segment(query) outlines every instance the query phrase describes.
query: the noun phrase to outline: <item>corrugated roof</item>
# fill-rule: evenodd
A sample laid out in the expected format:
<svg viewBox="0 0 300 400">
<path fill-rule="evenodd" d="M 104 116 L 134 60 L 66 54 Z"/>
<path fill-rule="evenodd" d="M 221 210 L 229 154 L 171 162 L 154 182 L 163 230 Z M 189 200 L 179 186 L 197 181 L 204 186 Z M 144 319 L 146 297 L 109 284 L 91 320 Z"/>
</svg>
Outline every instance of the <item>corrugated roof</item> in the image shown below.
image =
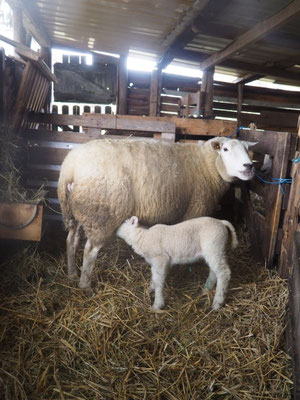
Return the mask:
<svg viewBox="0 0 300 400">
<path fill-rule="evenodd" d="M 182 47 L 193 57 L 189 61 L 197 61 L 195 54 L 209 55 L 222 50 L 231 44 L 234 40 L 260 22 L 276 13 L 289 4 L 292 0 L 156 0 L 25 0 L 23 5 L 29 4 L 35 18 L 45 31 L 54 46 L 66 46 L 84 50 L 94 50 L 126 54 L 130 49 L 162 55 L 166 49 L 186 27 L 191 27 L 195 23 L 196 33 L 192 39 Z M 262 39 L 243 48 L 229 59 L 253 65 L 292 68 L 293 60 L 289 64 L 288 60 L 300 58 L 300 15 L 299 13 L 274 31 L 269 33 Z M 234 71 L 240 75 L 244 74 L 245 70 L 236 66 L 220 65 L 217 70 Z M 290 79 L 277 77 L 277 81 L 283 83 Z M 185 56 L 176 55 L 175 59 L 185 59 Z"/>
</svg>

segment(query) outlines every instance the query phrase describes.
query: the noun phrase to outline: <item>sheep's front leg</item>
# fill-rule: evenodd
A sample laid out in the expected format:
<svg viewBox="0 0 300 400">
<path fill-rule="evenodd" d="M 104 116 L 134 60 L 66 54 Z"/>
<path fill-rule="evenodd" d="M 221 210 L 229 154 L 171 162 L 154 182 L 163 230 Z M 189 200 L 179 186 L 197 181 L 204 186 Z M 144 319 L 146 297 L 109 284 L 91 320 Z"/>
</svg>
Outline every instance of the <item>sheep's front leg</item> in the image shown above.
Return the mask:
<svg viewBox="0 0 300 400">
<path fill-rule="evenodd" d="M 67 237 L 66 244 L 67 249 L 68 271 L 68 275 L 70 279 L 76 279 L 78 276 L 78 270 L 76 266 L 75 260 L 76 250 L 77 250 L 80 239 L 80 226 L 81 225 L 77 224 L 74 229 L 70 229 Z"/>
<path fill-rule="evenodd" d="M 230 269 L 224 257 L 212 256 L 206 259 L 208 263 L 210 268 L 216 276 L 217 280 L 217 285 L 215 294 L 212 307 L 214 310 L 218 310 L 225 302 L 225 300 L 228 289 L 231 273 Z"/>
<path fill-rule="evenodd" d="M 87 239 L 87 240 L 84 251 L 83 263 L 82 267 L 80 280 L 79 283 L 79 287 L 82 289 L 86 289 L 91 287 L 91 277 L 94 266 L 98 253 L 99 249 L 103 246 L 99 245 L 92 245 L 89 239 Z"/>
<path fill-rule="evenodd" d="M 155 297 L 154 302 L 152 306 L 154 310 L 159 310 L 164 308 L 165 304 L 163 296 L 163 288 L 166 276 L 167 270 L 167 262 L 163 259 L 156 259 L 152 261 L 151 266 L 152 277 L 149 289 L 149 291 L 155 290 Z"/>
</svg>

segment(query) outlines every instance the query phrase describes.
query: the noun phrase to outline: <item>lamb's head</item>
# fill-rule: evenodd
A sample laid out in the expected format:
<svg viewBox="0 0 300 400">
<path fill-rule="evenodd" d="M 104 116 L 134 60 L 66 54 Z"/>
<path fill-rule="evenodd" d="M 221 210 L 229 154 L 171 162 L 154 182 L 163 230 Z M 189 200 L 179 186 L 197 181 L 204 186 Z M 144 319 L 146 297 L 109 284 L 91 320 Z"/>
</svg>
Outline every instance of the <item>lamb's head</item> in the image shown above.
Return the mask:
<svg viewBox="0 0 300 400">
<path fill-rule="evenodd" d="M 122 225 L 118 228 L 117 233 L 116 231 L 117 236 L 123 239 L 124 239 L 127 243 L 129 238 L 130 239 L 134 231 L 139 225 L 138 217 L 134 216 L 131 217 L 131 218 L 124 221 Z"/>
<path fill-rule="evenodd" d="M 219 137 L 211 140 L 211 145 L 214 150 L 218 152 L 219 156 L 217 162 L 221 160 L 229 179 L 236 178 L 246 181 L 252 179 L 254 176 L 254 167 L 252 162 L 249 156 L 248 149 L 249 147 L 254 146 L 258 142 L 253 142 L 241 141 L 237 139 L 221 138 Z M 222 172 L 219 170 L 220 174 Z"/>
</svg>

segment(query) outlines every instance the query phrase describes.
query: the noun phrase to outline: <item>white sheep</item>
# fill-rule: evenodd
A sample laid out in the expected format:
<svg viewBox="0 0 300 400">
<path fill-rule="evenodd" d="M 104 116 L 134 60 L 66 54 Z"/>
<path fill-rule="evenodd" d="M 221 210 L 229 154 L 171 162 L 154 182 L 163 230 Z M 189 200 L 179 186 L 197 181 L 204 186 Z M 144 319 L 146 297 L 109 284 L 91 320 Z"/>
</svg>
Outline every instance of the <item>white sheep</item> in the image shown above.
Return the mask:
<svg viewBox="0 0 300 400">
<path fill-rule="evenodd" d="M 148 229 L 139 225 L 137 216 L 134 216 L 124 222 L 117 231 L 117 235 L 131 245 L 134 251 L 143 257 L 151 266 L 152 278 L 149 288 L 149 292 L 155 291 L 155 299 L 152 307 L 156 310 L 162 309 L 165 304 L 163 296 L 163 288 L 165 280 L 169 267 L 176 264 L 192 263 L 204 258 L 210 269 L 210 273 L 204 286 L 208 289 L 212 289 L 217 282 L 216 291 L 212 307 L 215 311 L 224 304 L 231 273 L 227 262 L 226 253 L 226 246 L 228 242 L 229 234 L 231 235 L 231 248 L 234 249 L 238 243 L 234 227 L 228 221 L 207 217 L 196 218 L 173 225 L 166 225 L 158 224 Z"/>
<path fill-rule="evenodd" d="M 75 262 L 75 253 L 79 242 L 81 226 L 87 238 L 79 284 L 79 288 L 90 288 L 92 271 L 99 250 L 125 220 L 133 215 L 137 215 L 141 222 L 149 226 L 159 223 L 170 224 L 205 215 L 212 215 L 221 199 L 233 181 L 237 178 L 248 180 L 254 176 L 254 169 L 248 154 L 248 146 L 255 144 L 221 137 L 216 137 L 200 145 L 157 142 L 118 140 L 111 141 L 105 140 L 90 141 L 70 151 L 63 162 L 58 183 L 58 195 L 60 202 L 65 226 L 69 232 L 67 240 L 68 274 L 71 279 L 79 274 Z"/>
</svg>

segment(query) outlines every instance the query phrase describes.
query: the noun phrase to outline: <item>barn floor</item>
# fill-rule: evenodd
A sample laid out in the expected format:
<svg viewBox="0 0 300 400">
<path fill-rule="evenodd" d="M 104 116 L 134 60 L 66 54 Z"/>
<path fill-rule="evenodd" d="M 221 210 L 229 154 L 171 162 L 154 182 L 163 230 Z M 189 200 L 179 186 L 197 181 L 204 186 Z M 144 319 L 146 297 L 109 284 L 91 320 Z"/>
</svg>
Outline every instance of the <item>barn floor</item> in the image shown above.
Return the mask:
<svg viewBox="0 0 300 400">
<path fill-rule="evenodd" d="M 20 248 L 17 254 L 5 262 L 1 267 L 0 300 L 0 398 L 5 400 L 30 399 L 133 399 L 189 400 L 194 399 L 289 399 L 292 386 L 290 360 L 285 351 L 284 333 L 288 293 L 287 284 L 273 272 L 268 271 L 253 259 L 246 234 L 240 232 L 240 245 L 228 258 L 233 272 L 226 306 L 216 313 L 210 310 L 214 291 L 204 294 L 201 289 L 209 270 L 204 266 L 198 269 L 196 265 L 175 267 L 167 282 L 165 290 L 166 309 L 158 314 L 151 310 L 147 287 L 151 269 L 120 240 L 114 240 L 102 250 L 94 274 L 94 295 L 89 297 L 67 280 L 65 248 L 42 243 L 38 247 Z"/>
</svg>

